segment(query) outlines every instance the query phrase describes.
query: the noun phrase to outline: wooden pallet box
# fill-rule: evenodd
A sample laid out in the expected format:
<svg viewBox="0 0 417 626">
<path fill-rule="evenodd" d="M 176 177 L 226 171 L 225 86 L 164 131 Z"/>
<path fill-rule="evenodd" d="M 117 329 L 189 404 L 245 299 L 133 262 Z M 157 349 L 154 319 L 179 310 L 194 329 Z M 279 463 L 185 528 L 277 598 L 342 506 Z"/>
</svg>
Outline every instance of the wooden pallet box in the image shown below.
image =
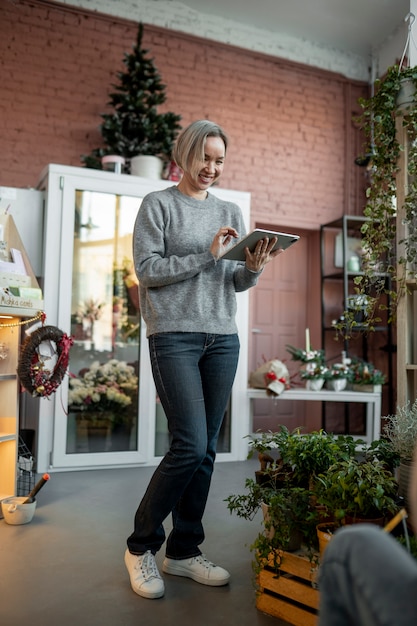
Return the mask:
<svg viewBox="0 0 417 626">
<path fill-rule="evenodd" d="M 316 626 L 319 606 L 319 592 L 317 586 L 318 564 L 318 555 L 312 559 L 301 551 L 294 553 L 282 551 L 279 572 L 279 577 L 273 570 L 273 558 L 271 557 L 258 575 L 258 587 L 256 605 L 259 610 L 272 616 L 282 619 L 295 626 Z"/>
</svg>

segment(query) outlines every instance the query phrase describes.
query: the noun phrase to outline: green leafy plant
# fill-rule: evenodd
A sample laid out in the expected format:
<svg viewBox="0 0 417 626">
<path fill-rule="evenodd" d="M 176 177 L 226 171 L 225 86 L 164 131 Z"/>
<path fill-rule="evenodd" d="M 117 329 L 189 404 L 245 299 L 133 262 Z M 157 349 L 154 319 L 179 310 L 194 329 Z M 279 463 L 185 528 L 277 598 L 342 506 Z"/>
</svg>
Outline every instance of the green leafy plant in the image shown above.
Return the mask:
<svg viewBox="0 0 417 626">
<path fill-rule="evenodd" d="M 259 533 L 250 548 L 255 554 L 254 568 L 257 572 L 262 567 L 266 560 L 273 561 L 273 568 L 278 571 L 282 551 L 296 548 L 302 543 L 311 550 L 316 546 L 316 535 L 315 528 L 319 518 L 317 510 L 312 506 L 311 499 L 312 495 L 309 490 L 299 486 L 294 486 L 289 482 L 279 489 L 261 486 L 252 479 L 247 479 L 245 483 L 246 493 L 228 496 L 225 500 L 229 511 L 244 519 L 252 520 L 262 504 L 264 508 L 263 530 Z"/>
<path fill-rule="evenodd" d="M 398 467 L 400 461 L 400 457 L 397 451 L 396 451 L 392 442 L 386 438 L 381 438 L 373 441 L 368 445 L 364 447 L 364 452 L 365 460 L 373 462 L 375 460 L 381 461 L 392 474 L 397 466 Z"/>
<path fill-rule="evenodd" d="M 347 459 L 354 455 L 357 443 L 351 436 L 346 435 L 334 436 L 322 430 L 303 435 L 299 434 L 294 434 L 289 441 L 287 457 L 290 464 L 292 465 L 294 473 L 294 479 L 298 484 L 308 485 L 312 488 L 317 475 L 327 471 L 328 468 L 340 459 Z"/>
<path fill-rule="evenodd" d="M 316 489 L 317 502 L 323 506 L 327 512 L 333 515 L 336 523 L 342 523 L 346 516 L 363 519 L 367 518 L 372 519 L 383 517 L 389 512 L 394 514 L 398 509 L 396 502 L 398 486 L 394 477 L 381 460 L 363 461 L 352 458 L 347 460 L 340 460 L 328 468 L 326 472 L 317 476 Z"/>
<path fill-rule="evenodd" d="M 122 156 L 128 160 L 137 155 L 151 155 L 169 159 L 171 155 L 173 144 L 180 129 L 181 116 L 171 112 L 159 113 L 157 108 L 166 102 L 166 86 L 162 81 L 152 59 L 148 57 L 148 50 L 142 48 L 143 25 L 139 23 L 137 40 L 132 53 L 124 55 L 125 72 L 117 72 L 119 83 L 113 86 L 115 91 L 110 93 L 108 105 L 114 107 L 114 112 L 101 114 L 103 121 L 100 127 L 105 146 L 93 150 L 90 155 L 83 155 L 81 159 L 87 167 L 101 169 L 101 158 L 106 155 L 114 154 Z"/>
<path fill-rule="evenodd" d="M 376 80 L 374 94 L 368 99 L 362 98 L 358 100 L 363 112 L 357 121 L 361 126 L 366 137 L 367 153 L 363 160 L 368 164 L 370 181 L 366 194 L 366 204 L 363 215 L 367 218 L 362 227 L 362 271 L 354 278 L 356 295 L 366 297 L 366 324 L 360 323 L 368 330 L 373 330 L 385 311 L 389 322 L 394 321 L 397 303 L 407 290 L 407 279 L 416 278 L 417 264 L 417 222 L 416 217 L 417 195 L 417 108 L 415 99 L 405 110 L 397 107 L 398 96 L 405 83 L 411 83 L 415 90 L 417 83 L 417 67 L 406 68 L 395 65 L 388 68 L 384 77 Z M 399 140 L 397 130 L 398 118 L 408 140 L 408 155 L 407 160 L 408 188 L 403 202 L 398 203 L 400 196 L 397 189 L 397 179 L 399 171 L 399 158 L 405 147 Z M 358 325 L 354 309 L 343 312 L 342 320 L 336 325 L 336 329 L 348 337 Z M 399 213 L 407 235 L 397 245 L 396 218 Z"/>
</svg>

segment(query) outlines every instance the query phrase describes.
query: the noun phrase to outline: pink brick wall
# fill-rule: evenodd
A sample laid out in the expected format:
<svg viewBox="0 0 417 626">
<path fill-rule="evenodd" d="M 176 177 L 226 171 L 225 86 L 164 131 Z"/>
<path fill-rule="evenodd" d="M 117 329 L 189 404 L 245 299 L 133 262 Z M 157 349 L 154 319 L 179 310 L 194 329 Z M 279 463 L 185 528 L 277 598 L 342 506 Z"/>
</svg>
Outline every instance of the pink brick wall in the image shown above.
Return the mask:
<svg viewBox="0 0 417 626">
<path fill-rule="evenodd" d="M 167 87 L 168 100 L 166 109 L 182 115 L 184 126 L 194 119 L 206 117 L 223 124 L 231 140 L 222 186 L 251 192 L 253 219 L 312 229 L 344 213 L 361 213 L 363 203 L 364 171 L 352 163 L 361 148 L 361 139 L 351 120 L 358 96 L 366 93 L 366 85 L 355 83 L 340 76 L 247 51 L 145 25 L 144 41 Z M 0 186 L 35 187 L 41 171 L 48 163 L 81 166 L 80 155 L 102 144 L 98 128 L 116 72 L 123 69 L 123 54 L 130 51 L 137 35 L 137 24 L 93 13 L 81 12 L 37 0 L 13 2 L 0 0 L 1 22 L 0 53 L 0 125 L 1 131 Z"/>
</svg>

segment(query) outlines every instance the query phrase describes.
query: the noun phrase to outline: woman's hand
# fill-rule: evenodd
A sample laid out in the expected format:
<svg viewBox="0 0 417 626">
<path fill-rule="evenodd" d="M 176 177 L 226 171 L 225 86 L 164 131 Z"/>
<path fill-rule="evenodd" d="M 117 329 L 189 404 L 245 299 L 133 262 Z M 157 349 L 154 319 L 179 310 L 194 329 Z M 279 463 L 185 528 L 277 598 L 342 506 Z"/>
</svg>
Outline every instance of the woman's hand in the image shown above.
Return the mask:
<svg viewBox="0 0 417 626">
<path fill-rule="evenodd" d="M 220 258 L 221 255 L 232 240 L 234 238 L 238 238 L 238 233 L 235 229 L 231 227 L 225 226 L 220 229 L 215 236 L 211 245 L 210 251 L 216 260 Z"/>
<path fill-rule="evenodd" d="M 266 238 L 259 240 L 253 252 L 250 251 L 248 247 L 245 248 L 246 262 L 246 267 L 250 270 L 256 272 L 261 272 L 265 265 L 284 251 L 281 247 L 273 252 L 272 251 L 277 242 L 277 237 L 273 237 L 272 239 Z"/>
</svg>

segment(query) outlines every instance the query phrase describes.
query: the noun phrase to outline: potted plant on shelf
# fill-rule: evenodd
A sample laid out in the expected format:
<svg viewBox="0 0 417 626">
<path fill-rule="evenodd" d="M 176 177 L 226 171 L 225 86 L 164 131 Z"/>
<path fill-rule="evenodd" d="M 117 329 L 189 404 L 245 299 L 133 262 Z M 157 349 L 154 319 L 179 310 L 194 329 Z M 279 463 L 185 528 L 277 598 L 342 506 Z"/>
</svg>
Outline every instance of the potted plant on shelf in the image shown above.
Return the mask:
<svg viewBox="0 0 417 626">
<path fill-rule="evenodd" d="M 306 389 L 312 391 L 319 391 L 323 387 L 327 373 L 328 373 L 328 369 L 324 364 L 314 363 L 313 367 L 310 367 L 300 372 L 301 379 L 306 381 Z"/>
<path fill-rule="evenodd" d="M 331 390 L 336 391 L 341 391 L 345 389 L 349 378 L 351 374 L 349 366 L 342 363 L 336 363 L 329 367 L 325 375 L 326 387 Z"/>
<path fill-rule="evenodd" d="M 417 141 L 417 103 L 415 99 L 417 80 L 417 67 L 404 67 L 400 64 L 389 67 L 384 77 L 376 79 L 373 96 L 358 100 L 363 112 L 357 121 L 362 126 L 366 139 L 366 156 L 357 160 L 358 164 L 366 164 L 369 172 L 369 184 L 366 194 L 365 221 L 361 228 L 362 238 L 362 265 L 360 273 L 354 278 L 356 294 L 366 299 L 366 331 L 373 330 L 381 320 L 381 315 L 386 315 L 389 323 L 395 318 L 397 302 L 406 291 L 408 278 L 416 279 L 417 265 L 417 222 L 415 218 L 415 208 L 417 204 Z M 400 124 L 408 139 L 408 154 L 406 161 L 408 180 L 407 191 L 404 198 L 397 188 L 400 155 L 404 150 L 404 145 L 399 141 L 398 130 Z M 359 323 L 355 320 L 356 311 L 347 309 L 336 326 L 337 330 L 348 336 Z M 397 233 L 398 213 L 405 231 L 405 237 Z M 403 96 L 409 90 L 409 97 Z"/>
<path fill-rule="evenodd" d="M 361 359 L 357 358 L 353 358 L 349 367 L 349 382 L 351 383 L 353 391 L 366 392 L 381 392 L 382 386 L 385 382 L 385 375 L 372 364 Z"/>
<path fill-rule="evenodd" d="M 383 427 L 383 434 L 391 443 L 394 450 L 399 455 L 399 473 L 398 477 L 399 487 L 399 495 L 405 499 L 406 507 L 408 503 L 408 486 L 412 470 L 414 450 L 417 444 L 417 398 L 412 405 L 409 401 L 405 406 L 397 407 L 397 413 L 384 417 L 385 423 Z"/>
<path fill-rule="evenodd" d="M 164 162 L 170 161 L 173 144 L 180 129 L 181 116 L 170 112 L 159 113 L 157 108 L 166 102 L 166 89 L 152 59 L 148 57 L 148 50 L 142 48 L 143 25 L 139 23 L 137 40 L 132 53 L 124 55 L 124 61 L 127 71 L 116 73 L 120 84 L 114 85 L 115 91 L 110 96 L 109 105 L 114 108 L 114 112 L 101 114 L 103 120 L 100 129 L 105 146 L 93 150 L 90 155 L 80 157 L 86 166 L 98 169 L 102 169 L 102 158 L 111 155 L 119 155 L 126 160 L 126 171 L 129 172 L 133 165 L 134 173 L 152 178 L 161 178 Z M 156 163 L 156 169 L 142 173 L 138 168 L 138 157 L 147 157 L 146 162 Z"/>
</svg>

